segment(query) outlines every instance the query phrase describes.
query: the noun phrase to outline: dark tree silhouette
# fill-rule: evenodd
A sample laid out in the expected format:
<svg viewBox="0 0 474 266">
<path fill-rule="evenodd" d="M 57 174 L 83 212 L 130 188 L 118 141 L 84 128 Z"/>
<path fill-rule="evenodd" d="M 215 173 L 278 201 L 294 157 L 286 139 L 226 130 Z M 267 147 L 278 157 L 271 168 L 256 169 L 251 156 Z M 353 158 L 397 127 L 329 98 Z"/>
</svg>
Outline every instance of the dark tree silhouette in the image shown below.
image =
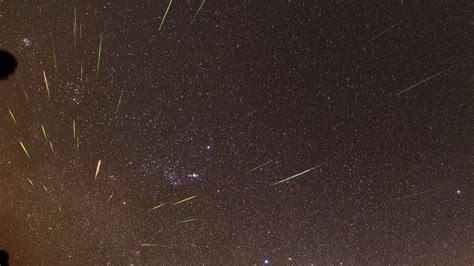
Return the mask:
<svg viewBox="0 0 474 266">
<path fill-rule="evenodd" d="M 0 250 L 0 266 L 7 266 L 9 265 L 8 261 L 9 257 L 8 253 L 4 250 Z"/>
<path fill-rule="evenodd" d="M 17 65 L 18 64 L 16 59 L 12 54 L 5 50 L 0 50 L 0 80 L 4 80 L 8 79 L 9 76 L 15 72 Z"/>
</svg>

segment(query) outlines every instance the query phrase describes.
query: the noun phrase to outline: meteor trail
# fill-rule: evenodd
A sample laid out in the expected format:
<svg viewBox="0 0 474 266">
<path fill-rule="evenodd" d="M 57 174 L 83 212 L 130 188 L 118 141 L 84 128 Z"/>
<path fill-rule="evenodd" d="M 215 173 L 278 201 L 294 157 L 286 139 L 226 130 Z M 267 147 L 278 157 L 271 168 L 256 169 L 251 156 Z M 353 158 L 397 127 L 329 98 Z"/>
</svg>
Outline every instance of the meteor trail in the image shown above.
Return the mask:
<svg viewBox="0 0 474 266">
<path fill-rule="evenodd" d="M 195 13 L 194 17 L 193 18 L 193 22 L 197 16 L 200 12 L 205 3 L 205 0 L 202 0 L 200 5 Z"/>
<path fill-rule="evenodd" d="M 399 92 L 398 95 L 399 95 L 414 88 L 415 87 L 424 83 L 430 80 L 431 79 L 435 78 L 437 76 L 442 74 L 452 68 L 460 64 L 462 63 L 460 63 L 455 65 L 454 65 L 447 68 L 428 77 L 418 82 Z"/>
<path fill-rule="evenodd" d="M 43 125 L 42 123 L 41 126 L 41 127 L 43 135 L 46 141 L 48 141 L 47 134 L 47 132 L 44 126 Z"/>
<path fill-rule="evenodd" d="M 160 31 L 162 27 L 167 15 L 172 4 L 173 0 L 170 0 L 166 10 L 161 21 L 159 28 Z"/>
<path fill-rule="evenodd" d="M 111 193 L 107 200 L 107 202 L 111 202 L 110 201 L 112 198 L 114 194 L 112 193 Z"/>
<path fill-rule="evenodd" d="M 73 139 L 76 140 L 76 130 L 75 121 L 73 118 L 72 123 L 73 135 Z"/>
<path fill-rule="evenodd" d="M 326 164 L 326 162 L 324 162 L 316 166 L 299 173 L 284 179 L 274 183 L 270 186 L 273 186 L 287 181 L 297 177 L 313 170 L 322 166 Z"/>
<path fill-rule="evenodd" d="M 103 38 L 103 34 L 101 32 L 99 45 L 98 52 L 97 64 L 96 71 L 96 76 L 100 75 L 99 74 L 100 62 L 101 58 L 101 54 Z"/>
<path fill-rule="evenodd" d="M 50 99 L 50 93 L 49 86 L 45 71 L 43 71 L 44 80 L 45 84 L 48 97 L 49 101 Z"/>
<path fill-rule="evenodd" d="M 101 164 L 101 160 L 98 160 L 97 166 L 96 169 L 95 178 L 97 178 L 100 168 Z"/>
<path fill-rule="evenodd" d="M 189 219 L 177 222 L 177 224 L 188 223 L 193 222 L 199 219 L 196 218 L 192 218 L 190 219 Z"/>
<path fill-rule="evenodd" d="M 24 152 L 28 158 L 29 159 L 30 159 L 30 155 L 29 155 L 28 151 L 25 146 L 21 141 L 19 141 L 20 145 L 22 148 Z"/>
<path fill-rule="evenodd" d="M 122 102 L 122 98 L 124 90 L 123 88 L 122 90 L 117 104 L 115 113 L 117 114 L 117 113 L 119 109 L 119 107 Z"/>
<path fill-rule="evenodd" d="M 74 46 L 76 45 L 76 40 L 77 24 L 77 12 L 76 7 L 74 7 L 74 11 L 73 24 Z"/>
<path fill-rule="evenodd" d="M 271 163 L 272 162 L 274 161 L 272 160 L 270 160 L 266 162 L 248 171 L 241 175 L 246 175 L 267 165 Z"/>
<path fill-rule="evenodd" d="M 17 122 L 14 115 L 10 109 L 8 109 L 10 115 L 15 125 L 16 123 L 17 125 Z"/>
<path fill-rule="evenodd" d="M 187 201 L 189 201 L 197 197 L 197 195 L 193 195 L 195 196 L 191 196 L 181 200 L 174 203 L 173 205 L 177 205 L 183 203 Z"/>
<path fill-rule="evenodd" d="M 418 193 L 412 194 L 405 196 L 393 199 L 391 199 L 381 202 L 383 203 L 387 203 L 401 200 L 413 197 L 427 193 L 441 189 L 443 187 L 439 187 L 434 189 L 423 191 Z"/>
<path fill-rule="evenodd" d="M 162 203 L 160 204 L 155 206 L 150 210 L 154 210 L 162 207 L 167 203 Z"/>
<path fill-rule="evenodd" d="M 389 31 L 393 28 L 402 23 L 403 22 L 403 18 L 402 20 L 386 29 L 380 33 L 369 40 L 369 42 L 370 42 L 376 39 L 385 33 Z"/>
<path fill-rule="evenodd" d="M 53 58 L 55 71 L 57 71 L 57 62 L 55 49 L 53 44 Z"/>
</svg>

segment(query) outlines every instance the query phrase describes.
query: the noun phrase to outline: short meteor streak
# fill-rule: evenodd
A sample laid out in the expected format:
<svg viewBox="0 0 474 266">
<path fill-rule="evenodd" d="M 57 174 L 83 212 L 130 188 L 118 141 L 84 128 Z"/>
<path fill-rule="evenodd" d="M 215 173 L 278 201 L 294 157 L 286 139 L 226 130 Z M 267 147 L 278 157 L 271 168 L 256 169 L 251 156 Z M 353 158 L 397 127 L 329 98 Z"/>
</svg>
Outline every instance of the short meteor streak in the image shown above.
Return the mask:
<svg viewBox="0 0 474 266">
<path fill-rule="evenodd" d="M 45 71 L 43 71 L 43 75 L 45 84 L 48 97 L 49 101 L 50 99 L 50 94 L 49 85 L 46 75 Z"/>
<path fill-rule="evenodd" d="M 97 177 L 98 176 L 101 164 L 101 160 L 99 160 L 97 164 L 95 176 L 96 179 Z"/>
<path fill-rule="evenodd" d="M 8 110 L 10 115 L 15 125 L 16 123 L 17 125 L 17 122 L 13 113 L 9 108 Z"/>
<path fill-rule="evenodd" d="M 33 186 L 34 184 L 30 178 L 27 178 L 28 182 Z"/>
<path fill-rule="evenodd" d="M 50 141 L 49 140 L 49 145 L 52 152 L 53 153 L 55 153 L 54 147 L 52 142 Z"/>
<path fill-rule="evenodd" d="M 100 75 L 99 74 L 100 65 L 101 57 L 102 46 L 103 38 L 103 34 L 101 34 L 100 37 L 100 39 L 98 51 L 97 63 L 96 72 L 96 76 Z"/>
<path fill-rule="evenodd" d="M 118 103 L 117 104 L 115 113 L 117 114 L 118 110 L 119 110 L 119 106 L 120 106 L 122 102 L 123 92 L 124 94 L 124 89 L 122 89 L 120 96 L 118 100 Z"/>
<path fill-rule="evenodd" d="M 55 71 L 57 71 L 57 62 L 55 49 L 53 44 L 53 58 Z"/>
<path fill-rule="evenodd" d="M 160 208 L 164 206 L 166 203 L 162 203 L 160 204 L 155 206 L 150 210 L 155 210 Z"/>
<path fill-rule="evenodd" d="M 182 204 L 183 203 L 191 200 L 197 197 L 197 195 L 193 195 L 195 196 L 191 196 L 184 199 L 178 201 L 173 204 L 174 205 Z"/>
<path fill-rule="evenodd" d="M 84 71 L 83 67 L 83 63 L 81 61 L 80 70 L 80 78 L 81 82 L 83 79 L 83 75 Z"/>
<path fill-rule="evenodd" d="M 378 38 L 379 37 L 392 29 L 403 22 L 403 20 L 402 20 L 397 23 L 391 26 L 380 33 L 374 37 L 369 40 L 369 42 L 370 42 Z"/>
<path fill-rule="evenodd" d="M 177 224 L 179 224 L 190 223 L 199 220 L 196 218 L 191 218 L 193 219 L 189 219 L 177 222 Z"/>
<path fill-rule="evenodd" d="M 241 175 L 246 175 L 263 167 L 271 163 L 272 162 L 274 161 L 272 160 L 270 160 L 266 162 L 248 171 Z"/>
<path fill-rule="evenodd" d="M 399 95 L 412 89 L 419 85 L 420 85 L 442 74 L 452 68 L 460 64 L 462 63 L 460 63 L 455 65 L 454 65 L 447 68 L 428 77 L 415 84 L 414 84 L 403 90 L 398 93 L 398 95 Z"/>
<path fill-rule="evenodd" d="M 302 175 L 306 173 L 316 169 L 326 164 L 326 162 L 324 162 L 316 166 L 299 173 L 284 179 L 274 183 L 270 186 L 272 186 L 285 182 Z"/>
<path fill-rule="evenodd" d="M 156 245 L 148 243 L 141 243 L 143 244 L 139 244 L 144 247 L 149 247 L 156 246 Z"/>
<path fill-rule="evenodd" d="M 412 194 L 405 196 L 393 199 L 391 199 L 381 202 L 383 203 L 387 203 L 391 202 L 398 201 L 414 197 L 431 192 L 441 189 L 443 187 L 439 187 L 434 189 L 423 191 L 418 193 Z"/>
<path fill-rule="evenodd" d="M 76 135 L 77 133 L 76 138 L 76 144 L 75 142 L 76 151 L 79 151 L 80 142 L 79 135 L 77 132 Z"/>
<path fill-rule="evenodd" d="M 114 194 L 112 193 L 111 193 L 108 198 L 107 201 L 107 203 L 110 202 L 110 201 L 112 198 Z"/>
<path fill-rule="evenodd" d="M 21 141 L 19 141 L 20 145 L 22 148 L 24 152 L 28 158 L 29 159 L 30 159 L 30 155 L 29 155 L 28 151 L 25 146 Z"/>
<path fill-rule="evenodd" d="M 159 28 L 160 31 L 163 25 L 167 15 L 172 4 L 173 0 L 170 0 L 166 10 L 161 21 Z"/>
</svg>

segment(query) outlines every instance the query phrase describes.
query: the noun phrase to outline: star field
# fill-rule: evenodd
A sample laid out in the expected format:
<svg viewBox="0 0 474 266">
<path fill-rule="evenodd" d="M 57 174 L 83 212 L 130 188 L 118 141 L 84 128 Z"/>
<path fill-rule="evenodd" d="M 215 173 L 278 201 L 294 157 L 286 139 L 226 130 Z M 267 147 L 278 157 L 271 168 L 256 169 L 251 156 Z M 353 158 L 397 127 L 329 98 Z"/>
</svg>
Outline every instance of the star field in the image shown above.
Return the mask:
<svg viewBox="0 0 474 266">
<path fill-rule="evenodd" d="M 0 49 L 8 50 L 18 58 L 16 73 L 0 83 L 0 248 L 9 252 L 11 265 L 367 265 L 410 264 L 471 265 L 474 261 L 474 220 L 473 181 L 474 163 L 471 7 L 470 1 L 386 1 L 359 3 L 348 1 L 148 1 L 0 1 Z"/>
</svg>

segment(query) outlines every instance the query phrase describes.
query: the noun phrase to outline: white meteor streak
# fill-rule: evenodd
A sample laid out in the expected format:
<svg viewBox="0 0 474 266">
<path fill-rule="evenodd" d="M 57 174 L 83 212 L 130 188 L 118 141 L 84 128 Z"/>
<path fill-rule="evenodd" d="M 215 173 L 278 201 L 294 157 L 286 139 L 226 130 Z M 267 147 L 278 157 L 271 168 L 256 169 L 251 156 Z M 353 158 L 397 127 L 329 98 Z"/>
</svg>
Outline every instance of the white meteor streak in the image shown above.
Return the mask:
<svg viewBox="0 0 474 266">
<path fill-rule="evenodd" d="M 95 176 L 95 178 L 97 178 L 100 168 L 101 164 L 101 160 L 99 160 L 97 164 Z"/>
</svg>

